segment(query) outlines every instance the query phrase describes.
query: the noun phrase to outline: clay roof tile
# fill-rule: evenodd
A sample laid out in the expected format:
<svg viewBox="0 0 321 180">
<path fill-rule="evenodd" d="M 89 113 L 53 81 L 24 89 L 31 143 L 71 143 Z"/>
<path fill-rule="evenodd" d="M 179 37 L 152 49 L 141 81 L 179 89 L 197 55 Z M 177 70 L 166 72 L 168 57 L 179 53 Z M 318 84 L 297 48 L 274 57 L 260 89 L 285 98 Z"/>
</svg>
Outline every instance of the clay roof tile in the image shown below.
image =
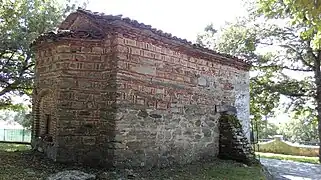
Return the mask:
<svg viewBox="0 0 321 180">
<path fill-rule="evenodd" d="M 242 62 L 248 65 L 248 66 L 252 65 L 247 61 L 228 54 L 222 53 L 203 47 L 198 44 L 194 44 L 191 42 L 185 39 L 182 39 L 172 35 L 172 34 L 161 31 L 163 30 L 158 30 L 150 25 L 145 25 L 144 23 L 140 23 L 136 20 L 133 20 L 127 17 L 125 18 L 119 18 L 122 16 L 120 15 L 117 16 L 109 15 L 115 17 L 115 19 L 120 20 L 124 21 L 122 22 L 128 23 L 138 28 L 145 29 L 149 30 L 154 33 L 169 39 L 174 39 L 172 40 L 178 41 L 184 44 L 188 45 L 192 48 L 196 48 L 205 52 L 217 55 L 235 60 L 235 61 Z M 96 13 L 92 13 L 91 11 L 78 8 L 78 10 L 76 11 L 84 13 L 95 18 L 99 18 L 100 15 Z M 106 16 L 102 16 L 107 20 L 110 18 L 106 18 Z"/>
<path fill-rule="evenodd" d="M 122 15 L 107 15 L 103 13 L 96 12 L 92 12 L 84 9 L 78 8 L 77 12 L 79 12 L 89 16 L 94 19 L 97 19 L 98 24 L 101 23 L 107 23 L 107 24 L 116 20 L 121 21 L 130 25 L 135 28 L 139 28 L 141 29 L 148 30 L 161 37 L 176 41 L 190 47 L 191 48 L 195 49 L 211 54 L 216 55 L 227 58 L 232 59 L 235 61 L 243 63 L 246 66 L 250 67 L 251 63 L 247 61 L 228 54 L 221 53 L 204 47 L 198 44 L 194 44 L 186 39 L 182 39 L 172 35 L 172 34 L 164 32 L 161 30 L 154 28 L 150 25 L 145 25 L 144 23 L 140 23 L 136 20 L 133 20 L 127 17 L 123 18 L 122 19 Z M 37 42 L 46 39 L 46 38 L 53 39 L 61 37 L 68 37 L 89 38 L 96 39 L 101 38 L 105 35 L 100 34 L 96 34 L 92 32 L 82 32 L 78 31 L 76 32 L 65 30 L 61 30 L 57 32 L 52 32 L 46 33 L 38 37 L 31 45 L 33 45 Z"/>
<path fill-rule="evenodd" d="M 31 47 L 38 43 L 38 42 L 45 41 L 55 41 L 60 38 L 75 38 L 92 39 L 100 39 L 104 38 L 104 34 L 101 34 L 97 32 L 81 31 L 62 30 L 57 30 L 59 31 L 51 31 L 43 34 L 37 37 L 30 45 Z"/>
</svg>

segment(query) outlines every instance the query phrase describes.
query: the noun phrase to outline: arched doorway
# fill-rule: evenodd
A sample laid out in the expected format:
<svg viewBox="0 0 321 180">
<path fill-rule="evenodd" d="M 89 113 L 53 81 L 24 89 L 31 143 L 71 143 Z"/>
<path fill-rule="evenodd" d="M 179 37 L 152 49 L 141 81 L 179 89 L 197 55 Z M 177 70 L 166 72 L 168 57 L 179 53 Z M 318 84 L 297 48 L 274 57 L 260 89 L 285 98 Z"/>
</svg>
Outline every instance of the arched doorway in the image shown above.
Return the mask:
<svg viewBox="0 0 321 180">
<path fill-rule="evenodd" d="M 54 95 L 53 91 L 47 89 L 42 91 L 41 91 L 38 96 L 36 103 L 34 124 L 35 130 L 34 128 L 36 138 L 40 137 L 45 141 L 50 142 L 54 142 L 56 133 L 56 128 L 57 124 L 56 119 L 55 104 Z"/>
</svg>

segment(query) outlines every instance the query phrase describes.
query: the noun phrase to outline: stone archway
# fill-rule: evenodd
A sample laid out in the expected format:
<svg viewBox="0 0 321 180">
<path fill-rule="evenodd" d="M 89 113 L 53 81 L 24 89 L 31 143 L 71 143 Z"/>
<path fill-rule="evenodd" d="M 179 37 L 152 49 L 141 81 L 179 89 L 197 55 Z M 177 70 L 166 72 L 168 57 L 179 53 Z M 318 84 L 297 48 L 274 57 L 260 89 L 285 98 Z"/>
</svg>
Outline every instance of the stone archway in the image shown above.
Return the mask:
<svg viewBox="0 0 321 180">
<path fill-rule="evenodd" d="M 34 130 L 35 134 L 35 138 L 41 137 L 44 141 L 54 142 L 56 133 L 57 120 L 56 116 L 55 107 L 54 93 L 52 90 L 48 89 L 43 89 L 39 94 L 36 99 L 35 108 Z"/>
</svg>

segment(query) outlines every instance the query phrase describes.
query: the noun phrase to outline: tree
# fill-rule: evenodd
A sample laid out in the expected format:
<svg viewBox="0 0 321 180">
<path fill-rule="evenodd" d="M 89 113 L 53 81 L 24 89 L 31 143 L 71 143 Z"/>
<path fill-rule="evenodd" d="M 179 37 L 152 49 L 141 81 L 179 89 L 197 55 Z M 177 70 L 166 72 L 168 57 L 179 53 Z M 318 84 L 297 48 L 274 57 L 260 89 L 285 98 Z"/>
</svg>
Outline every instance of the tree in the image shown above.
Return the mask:
<svg viewBox="0 0 321 180">
<path fill-rule="evenodd" d="M 18 107 L 13 105 L 12 100 L 12 96 L 31 95 L 33 84 L 33 77 L 34 55 L 29 46 L 32 41 L 38 36 L 48 31 L 55 30 L 57 25 L 62 21 L 71 10 L 75 9 L 76 3 L 69 0 L 63 2 L 54 0 L 17 0 L 13 1 L 9 0 L 0 0 L 1 7 L 0 10 L 0 85 L 0 109 Z"/>
<path fill-rule="evenodd" d="M 9 121 L 13 119 L 13 113 L 10 111 L 6 110 L 1 112 L 0 113 L 0 121 Z"/>
<path fill-rule="evenodd" d="M 262 15 L 263 17 L 268 19 L 283 18 L 283 19 L 287 18 L 292 21 L 292 25 L 300 28 L 300 31 L 296 31 L 296 38 L 300 40 L 300 44 L 288 44 L 288 46 L 296 56 L 296 63 L 300 63 L 300 68 L 311 72 L 310 76 L 307 77 L 304 82 L 310 88 L 304 87 L 304 95 L 310 97 L 304 101 L 300 101 L 296 104 L 297 108 L 302 109 L 307 100 L 312 100 L 309 98 L 313 98 L 313 104 L 316 110 L 316 117 L 318 124 L 319 141 L 321 141 L 321 67 L 321 19 L 320 21 L 321 10 L 320 1 L 302 0 L 290 1 L 262 0 L 258 0 L 258 10 L 257 8 L 258 15 Z M 319 153 L 319 160 L 321 163 L 321 147 Z"/>
<path fill-rule="evenodd" d="M 278 134 L 279 128 L 278 126 L 272 123 L 267 123 L 269 122 L 265 121 L 266 122 L 263 126 L 263 123 L 261 128 L 260 126 L 259 137 L 261 139 L 268 139 Z"/>
<path fill-rule="evenodd" d="M 318 32 L 310 33 L 305 33 L 311 28 L 311 24 L 304 23 L 288 23 L 290 18 L 266 20 L 256 14 L 247 18 L 240 19 L 235 23 L 229 24 L 224 28 L 216 33 L 212 46 L 217 50 L 250 60 L 253 65 L 251 72 L 251 112 L 254 116 L 255 120 L 259 121 L 267 115 L 273 116 L 273 109 L 284 107 L 287 112 L 294 112 L 299 115 L 305 112 L 309 112 L 317 118 L 319 130 L 319 141 L 321 134 L 321 75 L 320 71 L 321 49 L 315 42 L 315 38 Z M 283 106 L 279 106 L 281 98 L 286 99 L 287 103 Z M 317 113 L 315 111 L 316 107 Z"/>
<path fill-rule="evenodd" d="M 315 119 L 307 120 L 309 119 L 300 118 L 298 119 L 294 118 L 289 121 L 291 122 L 287 122 L 281 126 L 280 131 L 282 135 L 283 135 L 285 140 L 302 144 L 308 143 L 312 143 L 316 144 L 318 141 L 318 137 L 317 120 Z"/>
<path fill-rule="evenodd" d="M 29 111 L 25 108 L 26 109 L 22 109 L 18 111 L 17 111 L 13 118 L 13 120 L 21 125 L 25 128 L 30 129 L 32 125 L 32 119 L 31 112 Z"/>
<path fill-rule="evenodd" d="M 321 18 L 320 20 L 321 14 L 321 2 L 317 0 L 281 0 L 283 1 L 277 0 L 257 0 L 257 5 L 258 7 L 257 12 L 263 14 L 267 18 L 275 19 L 276 18 L 280 18 L 284 19 L 287 18 L 291 20 L 292 24 L 302 24 L 306 27 L 304 31 L 301 32 L 301 36 L 313 39 L 314 45 L 320 46 L 321 40 L 320 41 L 321 33 Z"/>
</svg>

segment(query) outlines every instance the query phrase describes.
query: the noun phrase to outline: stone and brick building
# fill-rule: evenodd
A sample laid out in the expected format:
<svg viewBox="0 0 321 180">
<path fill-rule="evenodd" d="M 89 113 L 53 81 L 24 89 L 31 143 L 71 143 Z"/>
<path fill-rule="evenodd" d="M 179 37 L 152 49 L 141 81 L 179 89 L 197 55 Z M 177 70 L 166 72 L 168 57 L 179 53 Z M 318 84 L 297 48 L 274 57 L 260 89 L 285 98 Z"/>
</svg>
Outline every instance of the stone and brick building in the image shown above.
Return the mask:
<svg viewBox="0 0 321 180">
<path fill-rule="evenodd" d="M 58 32 L 45 34 L 39 37 L 32 45 L 36 53 L 35 84 L 33 96 L 33 112 L 34 116 L 32 145 L 46 153 L 51 159 L 61 162 L 76 162 L 101 165 L 126 166 L 165 166 L 176 163 L 183 164 L 203 158 L 216 157 L 219 152 L 219 121 L 220 113 L 227 107 L 235 107 L 246 137 L 249 137 L 249 72 L 250 64 L 237 58 L 200 47 L 189 42 L 133 20 L 119 16 L 105 15 L 80 9 L 68 16 L 60 26 Z"/>
</svg>

